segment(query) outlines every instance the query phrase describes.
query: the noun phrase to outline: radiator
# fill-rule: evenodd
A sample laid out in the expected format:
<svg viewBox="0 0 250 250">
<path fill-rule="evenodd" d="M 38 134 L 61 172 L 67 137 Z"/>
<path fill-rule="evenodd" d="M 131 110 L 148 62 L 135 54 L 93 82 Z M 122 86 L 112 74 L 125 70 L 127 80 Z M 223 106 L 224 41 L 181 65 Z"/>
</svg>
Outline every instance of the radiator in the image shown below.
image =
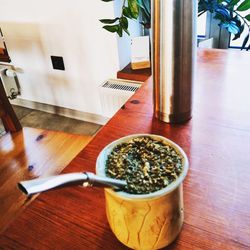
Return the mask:
<svg viewBox="0 0 250 250">
<path fill-rule="evenodd" d="M 111 118 L 126 102 L 140 87 L 142 83 L 143 82 L 118 79 L 110 79 L 106 81 L 99 87 L 99 90 L 102 109 L 102 115 L 106 117 Z"/>
</svg>

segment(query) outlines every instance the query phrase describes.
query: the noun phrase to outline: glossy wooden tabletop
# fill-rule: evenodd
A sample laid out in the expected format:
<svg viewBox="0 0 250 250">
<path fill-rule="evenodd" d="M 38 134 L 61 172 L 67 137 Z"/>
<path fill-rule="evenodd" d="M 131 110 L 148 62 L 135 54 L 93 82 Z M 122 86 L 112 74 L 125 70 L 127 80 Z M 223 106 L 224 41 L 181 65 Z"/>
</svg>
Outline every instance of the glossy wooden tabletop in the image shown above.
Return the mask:
<svg viewBox="0 0 250 250">
<path fill-rule="evenodd" d="M 250 82 L 249 74 L 250 64 L 250 56 L 249 52 L 219 50 L 205 50 L 198 51 L 196 79 L 194 89 L 193 117 L 188 123 L 177 125 L 170 125 L 154 119 L 152 108 L 152 79 L 148 80 L 144 85 L 110 121 L 100 131 L 88 145 L 66 168 L 63 172 L 94 171 L 96 159 L 102 148 L 115 139 L 132 133 L 150 133 L 162 135 L 172 140 L 181 146 L 188 155 L 190 162 L 190 170 L 184 182 L 184 194 L 185 216 L 183 228 L 178 238 L 168 249 L 250 249 Z M 115 237 L 109 227 L 105 213 L 105 204 L 103 190 L 95 188 L 68 187 L 60 190 L 56 190 L 41 194 L 35 201 L 31 203 L 19 217 L 15 219 L 0 237 L 0 248 L 7 249 L 25 249 L 29 248 L 40 249 L 127 249 Z"/>
</svg>

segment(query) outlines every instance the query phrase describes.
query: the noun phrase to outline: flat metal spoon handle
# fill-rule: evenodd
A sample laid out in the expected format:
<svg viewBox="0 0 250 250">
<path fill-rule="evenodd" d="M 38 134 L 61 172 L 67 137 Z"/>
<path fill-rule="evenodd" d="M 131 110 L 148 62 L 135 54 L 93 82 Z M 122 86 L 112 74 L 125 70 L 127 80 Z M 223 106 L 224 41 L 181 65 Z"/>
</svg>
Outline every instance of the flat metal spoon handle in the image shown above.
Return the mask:
<svg viewBox="0 0 250 250">
<path fill-rule="evenodd" d="M 57 188 L 68 186 L 82 185 L 86 184 L 86 186 L 90 185 L 91 186 L 100 186 L 105 187 L 118 188 L 122 189 L 126 186 L 126 182 L 121 180 L 117 180 L 105 177 L 101 177 L 96 175 L 92 173 L 85 172 L 83 173 L 72 173 L 53 176 L 42 178 L 33 179 L 33 180 L 22 181 L 18 183 L 18 187 L 21 191 L 27 195 L 30 195 L 46 191 Z"/>
</svg>

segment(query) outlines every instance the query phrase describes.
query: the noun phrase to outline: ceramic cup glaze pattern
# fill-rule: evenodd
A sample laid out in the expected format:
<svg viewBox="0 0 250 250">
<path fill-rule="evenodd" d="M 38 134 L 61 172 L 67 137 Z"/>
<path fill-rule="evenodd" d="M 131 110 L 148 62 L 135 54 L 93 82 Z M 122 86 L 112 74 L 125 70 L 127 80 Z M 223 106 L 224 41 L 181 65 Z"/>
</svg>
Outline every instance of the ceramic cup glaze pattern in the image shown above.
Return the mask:
<svg viewBox="0 0 250 250">
<path fill-rule="evenodd" d="M 105 189 L 106 211 L 107 218 L 112 231 L 120 242 L 132 249 L 141 249 L 145 250 L 150 249 L 158 249 L 166 246 L 175 240 L 181 230 L 184 218 L 183 194 L 182 189 L 182 183 L 188 171 L 188 160 L 184 151 L 176 144 L 170 140 L 161 136 L 149 134 L 134 134 L 119 139 L 106 146 L 101 152 L 97 158 L 96 171 L 98 175 L 105 176 L 105 164 L 108 156 L 114 147 L 119 144 L 127 141 L 133 138 L 145 136 L 149 136 L 153 139 L 162 141 L 166 144 L 172 146 L 183 158 L 183 170 L 178 179 L 166 187 L 158 191 L 149 194 L 139 195 L 126 193 L 121 191 L 117 192 L 111 189 Z"/>
</svg>

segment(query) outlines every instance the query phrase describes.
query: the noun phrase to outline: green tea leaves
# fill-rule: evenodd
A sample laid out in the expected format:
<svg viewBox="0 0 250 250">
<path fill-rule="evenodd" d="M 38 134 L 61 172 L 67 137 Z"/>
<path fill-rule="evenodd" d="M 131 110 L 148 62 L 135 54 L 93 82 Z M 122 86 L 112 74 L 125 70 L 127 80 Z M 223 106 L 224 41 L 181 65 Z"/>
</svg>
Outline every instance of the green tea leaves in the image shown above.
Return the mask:
<svg viewBox="0 0 250 250">
<path fill-rule="evenodd" d="M 126 189 L 127 192 L 135 194 L 144 194 L 154 192 L 167 186 L 178 178 L 183 169 L 182 156 L 178 154 L 172 146 L 165 144 L 161 141 L 155 140 L 149 137 L 144 136 L 142 137 L 134 138 L 127 142 L 119 144 L 114 148 L 107 158 L 105 171 L 107 176 L 112 178 L 126 180 L 127 184 Z"/>
</svg>

